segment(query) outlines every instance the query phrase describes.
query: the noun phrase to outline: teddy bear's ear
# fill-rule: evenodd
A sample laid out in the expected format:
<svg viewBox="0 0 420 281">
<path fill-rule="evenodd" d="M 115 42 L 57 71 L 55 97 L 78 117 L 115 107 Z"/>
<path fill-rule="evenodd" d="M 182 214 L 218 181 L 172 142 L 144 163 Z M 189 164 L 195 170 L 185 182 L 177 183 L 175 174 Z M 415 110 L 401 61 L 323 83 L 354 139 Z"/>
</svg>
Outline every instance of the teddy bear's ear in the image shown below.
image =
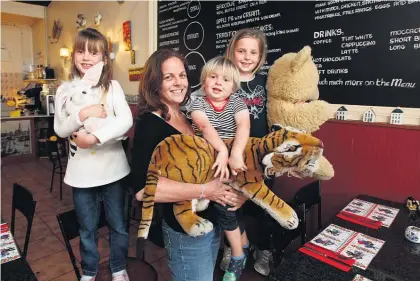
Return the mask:
<svg viewBox="0 0 420 281">
<path fill-rule="evenodd" d="M 291 63 L 291 68 L 293 73 L 298 72 L 307 61 L 309 59 L 311 59 L 311 49 L 309 46 L 305 46 L 302 50 L 299 51 Z"/>
<path fill-rule="evenodd" d="M 97 85 L 100 79 L 102 73 L 103 65 L 104 67 L 104 62 L 100 62 L 88 69 L 82 79 L 82 81 L 87 83 L 88 84 L 93 87 Z"/>
</svg>

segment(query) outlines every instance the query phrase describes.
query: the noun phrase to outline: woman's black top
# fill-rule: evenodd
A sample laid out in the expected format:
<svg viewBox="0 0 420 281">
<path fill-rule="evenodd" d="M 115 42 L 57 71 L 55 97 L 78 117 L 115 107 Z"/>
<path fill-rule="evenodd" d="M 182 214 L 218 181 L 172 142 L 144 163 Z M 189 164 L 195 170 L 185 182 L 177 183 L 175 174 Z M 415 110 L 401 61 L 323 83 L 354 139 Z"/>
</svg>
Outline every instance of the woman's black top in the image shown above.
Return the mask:
<svg viewBox="0 0 420 281">
<path fill-rule="evenodd" d="M 133 142 L 133 147 L 131 157 L 131 180 L 136 192 L 142 189 L 145 185 L 148 167 L 155 147 L 163 140 L 167 137 L 181 133 L 161 118 L 152 113 L 146 113 L 139 117 L 135 125 L 135 132 Z M 163 208 L 163 217 L 166 223 L 173 229 L 179 232 L 185 233 L 175 218 L 173 211 L 173 203 L 160 203 L 155 205 L 155 210 L 161 207 Z M 216 220 L 216 213 L 211 203 L 209 208 L 202 212 L 196 213 L 201 217 L 208 219 L 215 224 Z M 154 216 L 154 220 L 158 220 L 162 218 L 159 216 Z M 160 222 L 154 222 L 160 226 Z M 150 233 L 153 233 L 151 229 Z"/>
</svg>

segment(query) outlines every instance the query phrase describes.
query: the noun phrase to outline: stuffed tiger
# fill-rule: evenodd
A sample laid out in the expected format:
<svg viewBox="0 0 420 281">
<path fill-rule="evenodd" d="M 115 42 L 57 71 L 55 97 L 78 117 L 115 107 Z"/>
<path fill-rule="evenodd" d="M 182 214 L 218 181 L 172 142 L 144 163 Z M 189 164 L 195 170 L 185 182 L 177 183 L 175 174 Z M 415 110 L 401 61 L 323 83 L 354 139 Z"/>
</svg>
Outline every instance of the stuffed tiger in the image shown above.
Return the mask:
<svg viewBox="0 0 420 281">
<path fill-rule="evenodd" d="M 249 198 L 264 209 L 286 229 L 295 229 L 298 224 L 298 217 L 292 208 L 274 194 L 264 183 L 264 177 L 281 174 L 287 171 L 291 172 L 306 169 L 322 155 L 323 146 L 320 140 L 312 136 L 283 128 L 269 134 L 262 138 L 250 138 L 245 149 L 244 160 L 248 170 L 238 174 L 231 186 L 242 192 Z M 163 140 L 154 150 L 148 169 L 147 177 L 143 199 L 142 214 L 142 219 L 139 226 L 138 237 L 147 239 L 153 213 L 155 194 L 159 175 L 180 182 L 199 184 L 205 184 L 214 179 L 215 170 L 211 169 L 216 157 L 216 153 L 213 147 L 204 139 L 198 136 L 180 135 L 173 135 Z M 174 203 L 173 208 L 176 219 L 187 234 L 193 237 L 203 235 L 211 231 L 213 227 L 211 222 L 198 216 L 195 212 L 204 210 L 210 201 L 206 199 L 194 200 Z M 224 141 L 231 150 L 234 139 L 229 139 Z M 262 164 L 266 166 L 264 171 Z"/>
</svg>

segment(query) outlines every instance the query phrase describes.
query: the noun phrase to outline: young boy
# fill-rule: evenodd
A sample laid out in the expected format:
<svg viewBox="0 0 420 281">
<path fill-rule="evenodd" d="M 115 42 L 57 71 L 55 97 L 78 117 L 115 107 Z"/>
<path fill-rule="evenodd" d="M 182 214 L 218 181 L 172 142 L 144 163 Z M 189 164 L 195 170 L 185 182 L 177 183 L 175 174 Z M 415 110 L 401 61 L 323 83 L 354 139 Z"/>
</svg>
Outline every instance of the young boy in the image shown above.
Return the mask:
<svg viewBox="0 0 420 281">
<path fill-rule="evenodd" d="M 215 176 L 220 175 L 221 180 L 229 179 L 229 173 L 228 164 L 233 175 L 246 171 L 243 155 L 250 133 L 250 118 L 247 106 L 241 98 L 233 94 L 240 88 L 239 73 L 236 67 L 229 59 L 221 57 L 216 57 L 207 62 L 203 68 L 200 79 L 204 96 L 198 92 L 189 108 L 193 124 L 193 128 L 196 132 L 204 137 L 215 149 L 218 153 L 215 163 L 211 169 L 216 169 Z M 223 279 L 225 281 L 233 281 L 239 278 L 246 261 L 250 242 L 241 240 L 241 235 L 235 213 L 234 211 L 229 211 L 229 206 L 225 206 L 215 203 L 216 207 L 220 214 L 220 224 L 232 248 L 232 258 Z M 234 138 L 234 143 L 230 155 L 226 146 L 221 139 Z"/>
</svg>

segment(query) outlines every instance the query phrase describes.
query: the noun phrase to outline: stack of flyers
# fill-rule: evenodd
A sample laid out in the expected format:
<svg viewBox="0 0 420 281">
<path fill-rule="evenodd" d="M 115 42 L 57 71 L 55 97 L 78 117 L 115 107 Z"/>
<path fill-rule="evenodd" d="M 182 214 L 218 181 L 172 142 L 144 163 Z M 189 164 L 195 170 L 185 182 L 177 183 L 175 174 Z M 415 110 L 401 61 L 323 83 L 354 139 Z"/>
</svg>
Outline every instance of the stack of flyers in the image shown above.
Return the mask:
<svg viewBox="0 0 420 281">
<path fill-rule="evenodd" d="M 354 258 L 356 261 L 353 265 L 364 270 L 368 267 L 370 263 L 382 247 L 385 241 L 378 239 L 332 224 L 320 233 L 313 239 L 309 242 L 348 257 Z"/>
<path fill-rule="evenodd" d="M 372 280 L 365 277 L 361 275 L 357 274 L 352 281 L 372 281 Z"/>
<path fill-rule="evenodd" d="M 390 226 L 399 212 L 399 209 L 373 203 L 358 199 L 353 199 L 342 211 L 355 214 L 359 216 L 368 218 L 377 221 L 382 222 L 382 226 L 386 227 L 390 227 Z"/>
<path fill-rule="evenodd" d="M 0 247 L 1 253 L 1 264 L 20 258 L 19 252 L 17 248 L 11 233 L 7 224 L 5 223 L 0 225 L 1 233 Z"/>
</svg>

